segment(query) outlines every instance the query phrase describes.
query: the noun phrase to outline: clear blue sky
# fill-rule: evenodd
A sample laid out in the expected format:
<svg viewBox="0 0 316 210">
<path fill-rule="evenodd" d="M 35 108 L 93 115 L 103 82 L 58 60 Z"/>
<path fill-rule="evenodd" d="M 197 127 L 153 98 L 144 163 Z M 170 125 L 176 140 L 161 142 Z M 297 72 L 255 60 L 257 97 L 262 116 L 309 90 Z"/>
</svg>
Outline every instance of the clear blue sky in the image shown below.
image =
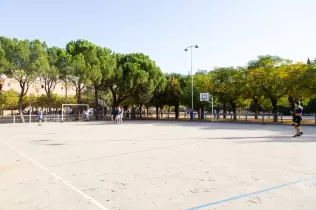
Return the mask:
<svg viewBox="0 0 316 210">
<path fill-rule="evenodd" d="M 53 0 L 49 1 L 39 0 L 0 0 L 1 13 L 0 36 L 15 37 L 21 39 L 33 39 L 37 38 L 46 41 L 51 46 L 64 47 L 69 40 L 86 39 L 98 45 L 110 48 L 114 51 L 123 53 L 142 52 L 150 56 L 161 68 L 163 72 L 176 72 L 187 74 L 190 68 L 190 54 L 184 52 L 184 48 L 193 44 L 197 44 L 201 47 L 193 52 L 193 69 L 211 69 L 215 66 L 242 66 L 259 55 L 271 54 L 299 61 L 306 61 L 307 57 L 316 58 L 316 49 L 315 45 L 316 33 L 315 23 L 316 15 L 314 11 L 316 7 L 316 0 L 155 0 L 66 0 Z"/>
</svg>

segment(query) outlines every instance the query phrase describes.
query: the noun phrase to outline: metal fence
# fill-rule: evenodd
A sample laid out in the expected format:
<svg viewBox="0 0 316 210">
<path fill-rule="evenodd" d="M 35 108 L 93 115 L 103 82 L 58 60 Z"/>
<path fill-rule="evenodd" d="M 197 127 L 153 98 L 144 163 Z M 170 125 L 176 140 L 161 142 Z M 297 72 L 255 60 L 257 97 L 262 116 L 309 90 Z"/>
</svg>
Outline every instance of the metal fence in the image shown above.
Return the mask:
<svg viewBox="0 0 316 210">
<path fill-rule="evenodd" d="M 42 122 L 73 122 L 84 121 L 84 117 L 82 114 L 74 115 L 64 115 L 63 121 L 62 119 L 62 115 L 56 114 L 52 114 L 50 115 L 43 115 L 43 119 Z M 0 123 L 22 123 L 22 121 L 20 115 L 15 115 L 11 116 L 0 116 Z M 38 120 L 38 116 L 36 115 L 23 115 L 24 117 L 25 122 L 28 123 L 37 122 Z"/>
<path fill-rule="evenodd" d="M 234 113 L 228 113 L 225 115 L 222 113 L 219 114 L 215 113 L 214 116 L 214 122 L 226 122 L 259 123 L 264 124 L 268 123 L 283 124 L 288 124 L 292 123 L 292 115 L 284 115 L 281 113 L 276 114 L 270 113 L 261 113 L 256 116 L 252 113 L 236 113 L 236 118 L 234 119 Z M 212 113 L 208 112 L 205 112 L 204 115 L 200 113 L 194 112 L 194 119 L 197 121 L 212 121 Z M 310 114 L 305 114 L 301 117 L 303 117 L 302 124 L 307 124 L 316 125 L 316 116 L 315 112 Z M 176 119 L 174 112 L 164 112 L 159 114 L 159 119 L 172 120 Z M 157 119 L 156 113 L 152 114 L 146 114 L 138 115 L 134 116 L 134 118 L 139 119 Z M 180 112 L 178 120 L 190 120 L 190 115 L 184 112 Z M 124 114 L 125 119 L 133 119 L 131 115 Z"/>
<path fill-rule="evenodd" d="M 260 113 L 256 118 L 254 114 L 244 113 L 237 113 L 235 120 L 233 113 L 229 113 L 225 115 L 222 113 L 218 114 L 214 114 L 214 122 L 224 122 L 255 123 L 268 124 L 266 123 L 283 124 L 292 124 L 292 115 L 283 115 L 281 112 L 276 115 L 269 113 Z M 53 114 L 49 115 L 43 115 L 43 122 L 73 122 L 84 121 L 84 117 L 83 114 L 73 115 L 64 115 L 62 121 L 62 115 L 58 114 Z M 129 113 L 124 113 L 123 120 L 145 119 L 149 119 L 153 120 L 157 119 L 156 113 L 144 114 L 140 115 L 140 114 L 133 115 Z M 22 122 L 19 115 L 12 116 L 0 116 L 0 123 L 20 123 Z M 301 124 L 316 125 L 316 113 L 310 114 L 304 114 Z M 198 113 L 194 113 L 194 119 L 197 121 L 212 121 L 212 113 L 205 112 L 204 115 Z M 159 119 L 168 120 L 175 120 L 175 112 L 164 112 L 159 114 Z M 37 122 L 37 115 L 24 115 L 25 123 Z M 185 112 L 180 112 L 178 120 L 190 120 L 190 115 Z M 107 120 L 111 119 L 111 115 L 99 116 L 99 120 Z M 95 120 L 95 116 L 89 116 L 89 120 Z"/>
</svg>

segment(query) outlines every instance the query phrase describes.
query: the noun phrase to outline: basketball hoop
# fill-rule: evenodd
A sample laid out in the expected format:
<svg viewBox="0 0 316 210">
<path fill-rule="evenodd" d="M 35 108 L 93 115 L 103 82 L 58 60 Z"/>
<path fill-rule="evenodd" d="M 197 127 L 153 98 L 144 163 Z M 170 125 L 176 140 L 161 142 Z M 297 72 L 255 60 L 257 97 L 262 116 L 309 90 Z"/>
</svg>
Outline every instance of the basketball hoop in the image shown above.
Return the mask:
<svg viewBox="0 0 316 210">
<path fill-rule="evenodd" d="M 213 108 L 213 96 L 208 93 L 200 93 L 200 100 L 201 102 L 211 102 L 212 106 L 212 122 L 214 122 L 214 116 L 213 111 L 214 113 Z M 211 97 L 211 101 L 210 101 L 210 97 Z"/>
</svg>

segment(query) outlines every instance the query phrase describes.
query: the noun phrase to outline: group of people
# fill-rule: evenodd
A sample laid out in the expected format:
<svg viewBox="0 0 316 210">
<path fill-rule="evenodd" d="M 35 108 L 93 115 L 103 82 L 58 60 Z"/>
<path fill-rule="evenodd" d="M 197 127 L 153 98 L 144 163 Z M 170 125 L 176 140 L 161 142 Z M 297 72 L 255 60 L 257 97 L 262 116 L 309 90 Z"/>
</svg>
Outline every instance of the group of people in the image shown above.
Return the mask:
<svg viewBox="0 0 316 210">
<path fill-rule="evenodd" d="M 115 107 L 113 111 L 112 109 L 111 116 L 111 120 L 114 121 L 114 124 L 122 124 L 123 113 L 123 109 L 120 107 Z"/>
<path fill-rule="evenodd" d="M 293 125 L 296 131 L 296 134 L 292 137 L 299 137 L 303 135 L 303 132 L 301 132 L 300 126 L 302 119 L 303 108 L 301 105 L 300 101 L 295 101 L 295 107 L 293 112 L 292 113 L 292 117 Z M 114 124 L 122 124 L 123 112 L 122 108 L 120 107 L 115 107 L 113 111 L 112 109 L 111 116 L 112 121 L 114 121 Z M 43 113 L 41 109 L 38 109 L 37 113 L 38 117 L 38 122 L 40 126 L 43 119 Z M 88 111 L 84 111 L 84 120 L 87 121 L 89 120 L 89 113 Z M 194 113 L 192 108 L 190 111 L 190 121 L 194 121 Z"/>
</svg>

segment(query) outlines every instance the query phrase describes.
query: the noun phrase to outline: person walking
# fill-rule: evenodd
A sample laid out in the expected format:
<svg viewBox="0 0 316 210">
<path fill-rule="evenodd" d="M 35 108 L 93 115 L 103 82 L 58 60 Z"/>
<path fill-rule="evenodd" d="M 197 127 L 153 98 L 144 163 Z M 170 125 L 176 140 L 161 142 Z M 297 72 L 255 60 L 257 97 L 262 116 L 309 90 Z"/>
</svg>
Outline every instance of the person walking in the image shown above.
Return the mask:
<svg viewBox="0 0 316 210">
<path fill-rule="evenodd" d="M 300 101 L 295 101 L 295 108 L 293 114 L 293 124 L 292 124 L 294 127 L 296 131 L 296 134 L 292 137 L 299 137 L 304 134 L 303 133 L 302 131 L 301 133 L 300 125 L 302 120 L 302 116 L 303 108 L 301 105 Z"/>
<path fill-rule="evenodd" d="M 190 111 L 190 122 L 192 121 L 196 121 L 194 119 L 194 112 L 192 108 Z"/>
<path fill-rule="evenodd" d="M 43 118 L 43 114 L 40 108 L 37 113 L 38 117 L 38 125 L 41 126 L 43 125 L 41 123 Z"/>
</svg>

